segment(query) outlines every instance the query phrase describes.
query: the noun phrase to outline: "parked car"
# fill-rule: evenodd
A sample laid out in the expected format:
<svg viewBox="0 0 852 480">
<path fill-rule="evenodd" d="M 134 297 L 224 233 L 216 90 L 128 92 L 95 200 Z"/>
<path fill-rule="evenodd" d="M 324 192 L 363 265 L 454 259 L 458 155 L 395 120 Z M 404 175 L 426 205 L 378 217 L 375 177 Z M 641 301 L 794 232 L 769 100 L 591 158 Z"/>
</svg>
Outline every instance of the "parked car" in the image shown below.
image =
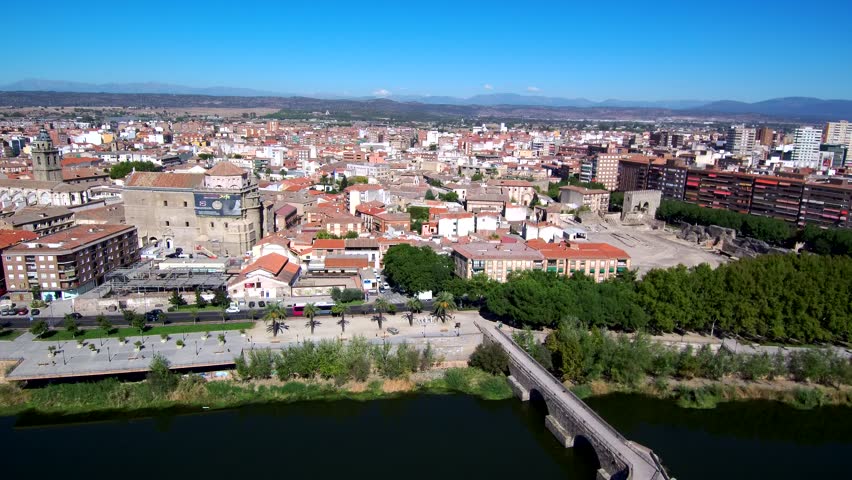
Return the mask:
<svg viewBox="0 0 852 480">
<path fill-rule="evenodd" d="M 39 309 L 35 308 L 31 310 L 31 315 L 35 316 L 40 314 L 41 313 Z"/>
<path fill-rule="evenodd" d="M 225 311 L 225 312 L 231 314 L 238 313 L 241 311 L 240 310 L 238 306 L 234 304 L 231 304 Z"/>
<path fill-rule="evenodd" d="M 397 328 L 393 327 L 389 327 L 388 329 L 387 327 L 387 332 L 393 335 L 397 335 L 399 332 L 399 330 Z"/>
<path fill-rule="evenodd" d="M 5 316 L 13 315 L 15 314 L 15 310 L 10 308 L 8 308 L 0 310 L 0 315 Z"/>
<path fill-rule="evenodd" d="M 248 308 L 254 308 L 256 307 L 256 303 L 253 301 L 249 301 L 248 304 Z"/>
<path fill-rule="evenodd" d="M 266 302 L 262 301 L 258 301 L 258 307 L 263 308 L 267 307 L 266 306 Z"/>
<path fill-rule="evenodd" d="M 27 315 L 29 312 L 28 308 L 24 307 L 20 307 L 14 310 L 17 315 Z"/>
<path fill-rule="evenodd" d="M 77 312 L 73 312 L 67 315 L 76 320 L 78 320 L 82 318 L 82 314 L 81 314 Z"/>
<path fill-rule="evenodd" d="M 153 309 L 148 312 L 145 315 L 146 320 L 150 322 L 158 321 L 158 318 L 159 314 L 163 313 L 163 309 Z"/>
</svg>

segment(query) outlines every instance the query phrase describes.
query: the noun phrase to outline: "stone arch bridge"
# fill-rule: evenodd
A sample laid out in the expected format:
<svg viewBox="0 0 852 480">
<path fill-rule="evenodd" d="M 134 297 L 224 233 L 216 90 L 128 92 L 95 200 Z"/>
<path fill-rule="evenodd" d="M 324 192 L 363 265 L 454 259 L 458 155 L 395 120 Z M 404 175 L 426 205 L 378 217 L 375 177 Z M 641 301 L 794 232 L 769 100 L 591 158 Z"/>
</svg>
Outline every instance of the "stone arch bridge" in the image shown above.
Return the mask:
<svg viewBox="0 0 852 480">
<path fill-rule="evenodd" d="M 548 414 L 545 419 L 546 426 L 565 447 L 573 447 L 576 437 L 583 437 L 592 445 L 600 464 L 598 479 L 671 480 L 658 458 L 652 451 L 625 438 L 532 358 L 503 331 L 493 323 L 478 321 L 476 326 L 483 332 L 484 340 L 500 344 L 509 356 L 510 384 L 514 392 L 523 401 L 529 400 L 531 392 L 540 394 L 547 406 Z"/>
</svg>

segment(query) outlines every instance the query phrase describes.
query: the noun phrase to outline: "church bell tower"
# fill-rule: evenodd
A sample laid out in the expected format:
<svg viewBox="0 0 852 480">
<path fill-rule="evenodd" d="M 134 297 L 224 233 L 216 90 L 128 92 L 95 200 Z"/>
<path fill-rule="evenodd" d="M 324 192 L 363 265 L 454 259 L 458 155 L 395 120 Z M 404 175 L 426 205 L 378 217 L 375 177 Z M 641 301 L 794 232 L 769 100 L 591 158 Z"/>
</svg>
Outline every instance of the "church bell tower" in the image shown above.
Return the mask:
<svg viewBox="0 0 852 480">
<path fill-rule="evenodd" d="M 63 182 L 60 160 L 59 150 L 54 147 L 51 139 L 46 130 L 42 129 L 31 147 L 32 167 L 35 180 L 57 182 Z"/>
</svg>

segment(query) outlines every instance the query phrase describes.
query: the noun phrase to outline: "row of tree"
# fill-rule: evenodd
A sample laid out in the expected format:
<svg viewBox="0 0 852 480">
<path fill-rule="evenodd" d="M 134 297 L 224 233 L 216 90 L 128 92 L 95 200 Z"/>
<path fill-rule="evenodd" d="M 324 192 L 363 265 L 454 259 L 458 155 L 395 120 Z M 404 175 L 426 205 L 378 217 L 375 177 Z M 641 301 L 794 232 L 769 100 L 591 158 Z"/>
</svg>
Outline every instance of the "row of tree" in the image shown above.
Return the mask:
<svg viewBox="0 0 852 480">
<path fill-rule="evenodd" d="M 544 271 L 515 272 L 506 283 L 496 283 L 479 274 L 468 280 L 454 276 L 452 260 L 427 247 L 417 248 L 405 244 L 390 248 L 385 257 L 385 274 L 394 286 L 409 294 L 425 291 L 450 292 L 459 306 L 480 306 L 488 313 L 509 322 L 536 327 L 557 325 L 564 317 L 577 317 L 592 326 L 631 331 L 648 330 L 654 332 L 691 331 L 740 335 L 751 339 L 801 343 L 852 341 L 852 257 L 807 254 L 767 255 L 726 264 L 714 269 L 705 264 L 690 268 L 682 266 L 652 270 L 641 280 L 637 280 L 634 273 L 628 272 L 611 281 L 600 283 L 580 274 L 567 277 Z"/>
<path fill-rule="evenodd" d="M 714 269 L 704 264 L 689 269 L 683 266 L 652 270 L 640 281 L 630 274 L 600 284 L 582 275 L 562 277 L 550 272 L 535 271 L 514 273 L 506 283 L 491 286 L 486 297 L 485 308 L 496 316 L 523 325 L 554 326 L 565 317 L 577 317 L 592 326 L 631 331 L 648 330 L 653 332 L 690 331 L 733 334 L 760 340 L 810 343 L 815 342 L 852 341 L 852 304 L 849 300 L 852 289 L 852 258 L 789 254 L 785 255 L 768 255 L 726 264 Z"/>
<path fill-rule="evenodd" d="M 663 200 L 656 212 L 656 218 L 671 223 L 685 222 L 691 224 L 706 225 L 715 225 L 733 229 L 745 236 L 765 241 L 774 245 L 791 247 L 798 241 L 804 242 L 806 249 L 815 253 L 852 256 L 852 230 L 837 228 L 824 229 L 812 226 L 802 229 L 798 229 L 788 223 L 781 220 L 719 209 L 704 208 L 697 205 L 675 200 Z"/>
<path fill-rule="evenodd" d="M 781 378 L 802 382 L 808 381 L 831 386 L 852 385 L 852 362 L 837 355 L 830 349 L 804 349 L 785 355 L 779 351 L 776 355 L 760 354 L 756 355 L 736 354 L 723 349 L 713 352 L 709 346 L 704 346 L 696 352 L 690 347 L 680 351 L 652 342 L 642 333 L 631 339 L 622 334 L 614 337 L 599 329 L 592 330 L 576 321 L 563 321 L 555 331 L 548 335 L 543 347 L 527 332 L 517 334 L 514 339 L 547 368 L 566 381 L 582 383 L 598 379 L 604 379 L 628 385 L 636 385 L 647 376 L 689 379 L 697 377 L 719 380 L 733 375 L 748 381 Z"/>
<path fill-rule="evenodd" d="M 429 369 L 438 361 L 434 350 L 430 344 L 420 351 L 404 342 L 394 347 L 387 343 L 379 345 L 371 345 L 362 337 L 356 337 L 348 342 L 329 340 L 322 340 L 316 343 L 309 341 L 283 350 L 279 353 L 268 349 L 252 350 L 236 359 L 236 370 L 242 380 L 271 378 L 275 374 L 280 380 L 284 381 L 296 378 L 305 379 L 319 378 L 333 380 L 339 385 L 351 380 L 364 382 L 373 373 L 391 379 L 404 377 L 411 373 Z"/>
</svg>

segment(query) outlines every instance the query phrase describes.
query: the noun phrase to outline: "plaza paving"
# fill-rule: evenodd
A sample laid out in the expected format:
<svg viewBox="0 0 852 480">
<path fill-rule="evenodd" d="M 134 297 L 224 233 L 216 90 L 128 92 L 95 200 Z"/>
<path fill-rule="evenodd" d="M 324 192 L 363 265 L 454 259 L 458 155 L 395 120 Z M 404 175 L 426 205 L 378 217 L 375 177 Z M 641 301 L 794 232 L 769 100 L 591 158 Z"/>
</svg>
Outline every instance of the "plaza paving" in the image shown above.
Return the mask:
<svg viewBox="0 0 852 480">
<path fill-rule="evenodd" d="M 127 343 L 120 345 L 117 338 L 87 340 L 83 348 L 77 348 L 77 341 L 36 341 L 30 333 L 25 333 L 13 341 L 0 341 L 0 360 L 22 361 L 6 378 L 13 380 L 44 379 L 140 372 L 146 371 L 155 353 L 161 355 L 170 361 L 172 368 L 230 367 L 243 350 L 258 348 L 282 349 L 307 340 L 334 339 L 348 340 L 356 336 L 362 336 L 372 343 L 388 342 L 394 344 L 406 342 L 422 347 L 429 341 L 446 361 L 464 360 L 481 340 L 481 334 L 472 321 L 481 318 L 477 312 L 457 312 L 454 320 L 444 324 L 425 313 L 417 315 L 414 326 L 410 326 L 402 314 L 388 315 L 380 330 L 370 316 L 352 315 L 345 318 L 350 322 L 342 334 L 337 317 L 316 317 L 320 322 L 312 335 L 305 319 L 287 319 L 284 323 L 290 327 L 283 333 L 275 337 L 268 333 L 264 322 L 260 322 L 243 336 L 237 331 L 217 331 L 214 324 L 206 340 L 203 333 L 174 334 L 164 343 L 157 335 L 142 335 L 127 338 Z M 386 331 L 391 326 L 400 332 L 394 336 Z M 49 345 L 57 348 L 52 358 L 48 351 Z M 142 348 L 136 352 L 135 341 L 143 342 Z M 176 340 L 182 340 L 186 345 L 182 348 L 178 348 Z M 225 335 L 225 342 L 221 345 L 218 338 L 220 334 Z M 457 332 L 454 322 L 458 322 L 462 325 Z M 95 350 L 91 351 L 88 344 L 95 345 Z"/>
</svg>

